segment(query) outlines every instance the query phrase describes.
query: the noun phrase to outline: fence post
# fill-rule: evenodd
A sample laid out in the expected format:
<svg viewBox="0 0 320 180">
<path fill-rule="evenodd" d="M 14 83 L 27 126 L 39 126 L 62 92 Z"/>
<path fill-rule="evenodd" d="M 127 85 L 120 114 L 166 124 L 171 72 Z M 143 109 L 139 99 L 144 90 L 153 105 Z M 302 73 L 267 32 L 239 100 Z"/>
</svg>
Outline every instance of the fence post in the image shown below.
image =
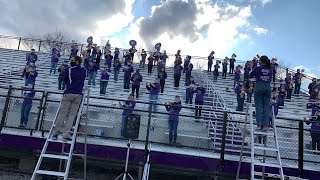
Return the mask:
<svg viewBox="0 0 320 180">
<path fill-rule="evenodd" d="M 8 108 L 10 101 L 10 99 L 12 91 L 12 85 L 10 85 L 8 91 L 6 98 L 6 99 L 2 115 L 2 117 L 0 125 L 0 134 L 4 126 L 5 121 L 7 114 Z"/>
<path fill-rule="evenodd" d="M 42 137 L 44 137 L 43 124 L 44 119 L 45 115 L 45 112 L 47 108 L 47 103 L 48 93 L 46 90 L 44 100 L 44 104 L 42 110 L 41 118 L 40 122 L 40 126 L 39 126 L 38 130 L 41 130 L 42 132 Z"/>
<path fill-rule="evenodd" d="M 42 96 L 40 100 L 40 103 L 38 108 L 39 110 L 38 109 L 37 119 L 36 123 L 35 130 L 39 130 L 39 126 L 42 110 L 44 109 L 43 104 L 44 100 L 46 96 L 46 95 L 45 93 L 47 92 L 44 92 L 43 91 Z M 32 129 L 30 134 L 31 136 L 32 134 Z"/>
<path fill-rule="evenodd" d="M 304 121 L 299 121 L 299 141 L 298 158 L 298 169 L 299 177 L 302 178 L 303 178 L 303 172 L 304 172 L 303 168 L 303 164 L 304 156 L 303 158 L 304 152 L 304 142 L 303 144 L 304 140 L 303 138 L 304 126 Z"/>
<path fill-rule="evenodd" d="M 18 44 L 18 48 L 16 49 L 20 50 L 21 38 L 20 36 Z"/>
<path fill-rule="evenodd" d="M 149 141 L 150 127 L 151 123 L 152 107 L 154 102 L 151 102 L 151 104 L 149 104 L 148 120 L 147 129 L 146 139 L 145 146 L 145 160 L 144 164 L 147 163 L 147 159 L 149 152 L 148 143 L 149 145 Z"/>
<path fill-rule="evenodd" d="M 40 52 L 41 48 L 42 41 L 40 39 L 39 45 L 38 52 Z"/>
<path fill-rule="evenodd" d="M 224 158 L 225 154 L 225 145 L 226 139 L 227 119 L 227 112 L 224 112 L 223 119 L 222 135 L 221 148 L 220 156 L 220 160 L 218 168 L 219 171 L 223 171 L 224 170 L 225 160 Z"/>
</svg>

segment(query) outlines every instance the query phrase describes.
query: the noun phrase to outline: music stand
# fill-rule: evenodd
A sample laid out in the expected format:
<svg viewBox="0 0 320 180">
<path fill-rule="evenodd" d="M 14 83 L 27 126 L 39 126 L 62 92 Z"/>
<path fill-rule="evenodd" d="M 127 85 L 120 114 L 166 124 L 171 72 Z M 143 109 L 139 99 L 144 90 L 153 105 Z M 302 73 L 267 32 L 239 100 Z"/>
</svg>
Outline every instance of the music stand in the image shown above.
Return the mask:
<svg viewBox="0 0 320 180">
<path fill-rule="evenodd" d="M 140 115 L 130 115 L 126 117 L 125 128 L 124 138 L 130 139 L 128 141 L 127 148 L 126 161 L 125 165 L 124 172 L 119 175 L 115 180 L 117 180 L 123 177 L 123 180 L 126 180 L 127 176 L 132 180 L 134 180 L 134 179 L 130 174 L 128 171 L 128 165 L 130 152 L 131 142 L 132 139 L 136 139 L 139 137 L 140 121 L 141 118 Z"/>
</svg>

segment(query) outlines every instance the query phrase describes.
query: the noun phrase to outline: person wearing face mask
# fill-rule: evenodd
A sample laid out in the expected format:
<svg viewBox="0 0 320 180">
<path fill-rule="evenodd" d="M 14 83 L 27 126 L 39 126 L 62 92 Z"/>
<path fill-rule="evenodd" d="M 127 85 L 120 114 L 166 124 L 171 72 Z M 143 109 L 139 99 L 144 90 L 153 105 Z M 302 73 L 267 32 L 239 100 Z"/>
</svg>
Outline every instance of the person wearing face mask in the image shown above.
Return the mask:
<svg viewBox="0 0 320 180">
<path fill-rule="evenodd" d="M 106 64 L 109 70 L 111 68 L 113 56 L 111 55 L 111 51 L 107 51 L 106 53 L 105 51 L 105 66 Z"/>
<path fill-rule="evenodd" d="M 21 108 L 21 114 L 20 123 L 19 127 L 26 127 L 29 119 L 29 114 L 32 107 L 32 101 L 35 95 L 34 86 L 34 84 L 28 84 L 28 86 L 24 88 L 24 90 L 22 92 L 23 97 L 23 102 Z"/>
<path fill-rule="evenodd" d="M 149 102 L 153 104 L 150 104 L 149 106 L 149 110 L 151 110 L 153 106 L 153 111 L 156 112 L 157 110 L 157 106 L 156 104 L 158 100 L 158 96 L 160 89 L 159 79 L 157 77 L 154 82 L 155 83 L 150 84 L 148 83 L 147 82 L 146 87 L 150 94 L 149 95 Z"/>
<path fill-rule="evenodd" d="M 51 57 L 51 61 L 50 74 L 52 73 L 52 70 L 54 74 L 56 73 L 56 69 L 59 61 L 60 55 L 61 57 L 60 52 L 59 48 L 58 50 L 58 45 L 57 43 L 53 49 L 52 47 L 51 55 L 52 53 Z"/>
<path fill-rule="evenodd" d="M 124 73 L 124 89 L 128 89 L 126 90 L 130 89 L 130 81 L 131 75 L 134 70 L 132 64 L 131 66 L 131 62 L 127 62 L 129 63 L 124 67 L 123 71 Z"/>
<path fill-rule="evenodd" d="M 82 99 L 83 93 L 84 82 L 86 77 L 87 72 L 85 68 L 81 67 L 80 65 L 82 61 L 81 57 L 77 56 L 71 57 L 71 66 L 68 70 L 68 72 L 65 76 L 66 89 L 65 89 L 63 97 L 58 111 L 58 115 L 55 121 L 54 126 L 52 130 L 52 139 L 56 140 L 61 132 L 63 140 L 71 140 L 71 137 L 69 133 L 71 129 Z"/>
<path fill-rule="evenodd" d="M 108 83 L 111 73 L 111 71 L 108 67 L 107 65 L 102 72 L 101 70 L 100 88 L 100 94 L 106 94 L 106 90 Z"/>
<path fill-rule="evenodd" d="M 193 77 L 189 77 L 191 78 L 185 83 L 186 91 L 186 104 L 192 104 L 193 96 L 195 88 L 195 83 Z"/>
<path fill-rule="evenodd" d="M 288 73 L 286 78 L 285 79 L 287 93 L 285 94 L 287 94 L 286 98 L 289 99 L 291 99 L 292 92 L 293 86 L 293 81 L 291 75 L 291 73 Z"/>
<path fill-rule="evenodd" d="M 271 93 L 271 87 L 270 83 L 272 79 L 272 71 L 270 61 L 268 57 L 266 56 L 261 56 L 259 62 L 260 60 L 260 66 L 253 69 L 249 76 L 249 78 L 255 78 L 256 82 L 254 88 L 254 95 L 255 107 L 257 126 L 256 131 L 262 131 L 260 130 L 266 131 L 268 130 L 270 109 L 269 110 L 270 105 Z"/>
<path fill-rule="evenodd" d="M 172 144 L 172 143 L 175 144 L 177 143 L 177 131 L 179 120 L 179 114 L 181 110 L 181 101 L 179 96 L 176 96 L 174 100 L 174 102 L 165 103 L 165 107 L 166 109 L 169 113 L 168 121 L 169 131 L 169 143 Z"/>
<path fill-rule="evenodd" d="M 135 106 L 136 103 L 135 102 L 134 96 L 131 93 L 128 97 L 128 98 L 124 103 L 123 105 L 120 101 L 119 104 L 121 108 L 122 106 L 123 110 L 122 114 L 121 129 L 121 137 L 123 138 L 125 134 L 125 126 L 127 117 L 133 114 L 133 113 Z"/>
<path fill-rule="evenodd" d="M 294 90 L 294 95 L 299 96 L 300 92 L 301 82 L 303 76 L 302 75 L 299 68 L 298 70 L 297 68 L 297 71 L 294 76 L 294 87 L 295 85 Z"/>
<path fill-rule="evenodd" d="M 150 76 L 152 73 L 153 64 L 154 58 L 151 54 L 148 58 L 148 75 Z"/>
<path fill-rule="evenodd" d="M 166 66 L 166 61 L 168 58 L 166 51 L 165 49 L 161 57 L 162 62 L 163 60 L 164 66 Z"/>
<path fill-rule="evenodd" d="M 62 63 L 58 69 L 59 74 L 58 81 L 58 90 L 63 90 L 65 89 L 65 85 L 64 78 L 68 71 L 69 66 L 65 63 L 63 63 L 63 65 Z"/>
<path fill-rule="evenodd" d="M 133 97 L 135 93 L 136 94 L 136 98 L 139 98 L 139 94 L 140 84 L 142 82 L 143 78 L 141 74 L 140 75 L 140 71 L 138 68 L 136 71 L 136 73 L 135 73 L 131 76 L 132 86 L 132 93 Z"/>
<path fill-rule="evenodd" d="M 195 108 L 196 106 L 195 114 L 195 118 L 198 119 L 201 117 L 201 112 L 202 106 L 204 103 L 204 95 L 206 92 L 205 87 L 204 89 L 203 84 L 201 84 L 199 88 L 198 86 L 195 91 L 196 96 L 195 99 Z"/>
<path fill-rule="evenodd" d="M 308 91 L 310 95 L 311 95 L 314 89 L 314 88 L 317 84 L 317 79 L 315 78 L 313 78 L 311 83 L 308 85 L 308 90 L 310 91 Z"/>
<path fill-rule="evenodd" d="M 26 70 L 25 85 L 26 86 L 28 86 L 28 84 L 35 84 L 36 79 L 38 75 L 38 71 L 37 73 L 36 68 L 34 65 L 32 65 Z"/>
<path fill-rule="evenodd" d="M 189 65 L 186 70 L 185 77 L 186 81 L 188 81 L 192 75 L 193 65 L 194 64 L 189 64 Z"/>
<path fill-rule="evenodd" d="M 230 64 L 229 69 L 229 74 L 233 74 L 234 72 L 234 68 L 235 64 L 234 63 L 236 62 L 235 58 L 238 57 L 234 54 L 232 54 L 231 58 L 229 60 Z"/>
<path fill-rule="evenodd" d="M 319 100 L 317 101 L 311 101 L 307 104 L 307 108 L 310 109 L 311 109 L 311 129 L 310 133 L 312 141 L 311 144 L 312 146 L 312 150 L 316 150 L 316 148 L 319 152 L 320 148 L 320 110 L 320 104 Z M 305 122 L 308 124 L 310 124 L 310 121 Z M 305 120 L 307 120 L 306 117 Z"/>
<path fill-rule="evenodd" d="M 29 67 L 30 66 L 35 65 L 35 64 L 38 59 L 36 52 L 35 54 L 35 49 L 31 49 L 31 53 L 27 53 L 26 56 L 26 65 L 21 76 L 21 77 L 25 77 L 26 71 Z"/>
<path fill-rule="evenodd" d="M 160 79 L 160 83 L 161 95 L 163 93 L 164 89 L 165 81 L 167 77 L 167 71 L 166 73 L 165 68 L 162 68 L 160 72 L 158 74 L 158 78 Z"/>
</svg>

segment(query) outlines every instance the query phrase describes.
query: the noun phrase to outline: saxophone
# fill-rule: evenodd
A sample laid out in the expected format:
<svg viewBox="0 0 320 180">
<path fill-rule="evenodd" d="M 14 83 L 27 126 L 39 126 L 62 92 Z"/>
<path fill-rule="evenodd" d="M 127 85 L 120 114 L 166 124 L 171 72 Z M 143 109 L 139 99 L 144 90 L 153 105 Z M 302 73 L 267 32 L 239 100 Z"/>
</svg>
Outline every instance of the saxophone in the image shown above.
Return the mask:
<svg viewBox="0 0 320 180">
<path fill-rule="evenodd" d="M 290 82 L 289 89 L 293 89 L 293 84 L 294 84 L 293 80 L 290 80 Z"/>
<path fill-rule="evenodd" d="M 243 98 L 245 93 L 245 89 L 243 88 L 242 88 L 240 93 L 240 97 Z"/>
</svg>

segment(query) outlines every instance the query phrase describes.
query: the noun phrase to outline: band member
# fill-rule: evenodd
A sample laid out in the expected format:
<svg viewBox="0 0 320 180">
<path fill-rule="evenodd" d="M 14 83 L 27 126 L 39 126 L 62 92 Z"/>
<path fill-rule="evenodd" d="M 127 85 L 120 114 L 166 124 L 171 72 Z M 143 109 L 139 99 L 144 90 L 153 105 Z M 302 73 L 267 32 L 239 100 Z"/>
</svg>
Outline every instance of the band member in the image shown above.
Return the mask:
<svg viewBox="0 0 320 180">
<path fill-rule="evenodd" d="M 320 110 L 320 105 L 319 101 L 312 101 L 308 103 L 307 106 L 308 109 L 311 109 L 311 133 L 310 131 L 312 142 L 311 141 L 312 149 L 313 150 L 320 150 L 320 113 L 319 108 Z M 307 124 L 310 124 L 310 122 L 307 122 Z"/>
<path fill-rule="evenodd" d="M 114 55 L 114 60 L 119 59 L 120 52 L 118 48 L 115 48 Z"/>
<path fill-rule="evenodd" d="M 121 127 L 121 137 L 123 138 L 125 134 L 125 126 L 127 117 L 133 114 L 133 113 L 135 106 L 136 103 L 133 95 L 130 94 L 128 97 L 128 98 L 124 103 L 123 105 L 120 101 L 119 104 L 119 106 L 123 108 L 122 118 Z"/>
<path fill-rule="evenodd" d="M 249 81 L 247 89 L 246 87 L 247 91 L 247 98 L 246 102 L 247 102 L 251 103 L 252 101 L 252 96 L 254 88 L 254 82 L 250 81 Z"/>
<path fill-rule="evenodd" d="M 236 69 L 234 76 L 234 88 L 237 83 L 238 85 L 239 80 L 240 82 L 241 72 L 240 67 L 239 65 Z"/>
<path fill-rule="evenodd" d="M 189 77 L 191 78 L 187 81 L 186 81 L 185 85 L 186 89 L 186 104 L 192 104 L 193 96 L 195 88 L 195 83 L 193 77 Z"/>
<path fill-rule="evenodd" d="M 234 54 L 233 53 L 230 59 L 229 58 L 230 64 L 229 73 L 232 74 L 234 73 L 234 68 L 235 64 L 234 64 L 236 60 L 235 59 L 237 56 Z"/>
<path fill-rule="evenodd" d="M 160 79 L 160 83 L 161 93 L 162 94 L 164 90 L 165 81 L 167 77 L 167 71 L 166 73 L 165 68 L 162 68 L 160 72 L 158 74 L 158 78 Z"/>
<path fill-rule="evenodd" d="M 109 70 L 111 68 L 113 57 L 111 54 L 111 51 L 106 51 L 105 54 L 105 64 L 108 68 Z"/>
<path fill-rule="evenodd" d="M 139 69 L 137 69 L 136 72 L 137 73 L 135 73 L 131 76 L 132 86 L 132 93 L 133 97 L 136 91 L 136 98 L 139 98 L 139 94 L 140 84 L 142 82 L 143 78 L 141 74 L 139 73 Z"/>
<path fill-rule="evenodd" d="M 277 69 L 278 65 L 277 61 L 276 63 L 277 59 L 276 58 L 272 58 L 271 62 L 272 72 L 273 78 L 273 82 L 275 82 L 276 78 Z"/>
<path fill-rule="evenodd" d="M 214 56 L 215 52 L 213 50 L 208 57 L 208 72 L 211 72 L 213 62 L 214 58 Z"/>
<path fill-rule="evenodd" d="M 57 44 L 52 48 L 51 55 L 51 61 L 50 74 L 51 74 L 53 69 L 55 75 L 56 72 L 56 69 L 59 61 L 60 55 L 60 50 L 58 48 L 58 44 Z"/>
<path fill-rule="evenodd" d="M 193 65 L 194 64 L 189 64 L 189 65 L 186 70 L 186 75 L 185 73 L 186 77 L 185 75 L 185 80 L 188 81 L 192 75 Z"/>
<path fill-rule="evenodd" d="M 28 86 L 24 88 L 24 90 L 22 92 L 23 97 L 23 102 L 21 108 L 21 114 L 20 123 L 19 127 L 26 127 L 29 119 L 29 114 L 32 107 L 32 101 L 35 95 L 34 86 L 34 84 L 28 84 Z"/>
<path fill-rule="evenodd" d="M 101 72 L 100 85 L 100 93 L 101 95 L 106 94 L 106 89 L 108 84 L 109 78 L 110 80 L 111 71 L 108 67 L 107 65 Z"/>
<path fill-rule="evenodd" d="M 127 49 L 124 53 L 123 57 L 124 59 L 124 65 L 128 65 L 128 62 L 131 62 L 131 56 L 128 50 Z"/>
<path fill-rule="evenodd" d="M 201 117 L 201 112 L 202 106 L 204 102 L 204 94 L 206 93 L 206 89 L 203 86 L 203 84 L 200 84 L 200 86 L 196 88 L 194 92 L 195 92 L 196 95 L 195 100 L 195 106 L 196 110 L 195 111 L 195 118 L 198 119 Z"/>
<path fill-rule="evenodd" d="M 311 94 L 310 95 L 309 100 L 320 100 L 320 95 L 319 90 L 320 92 L 320 86 L 315 86 Z"/>
<path fill-rule="evenodd" d="M 137 50 L 136 51 L 135 47 L 133 47 L 129 49 L 130 57 L 131 62 L 133 62 L 134 58 L 134 55 Z"/>
<path fill-rule="evenodd" d="M 95 59 L 92 61 L 93 60 L 89 61 L 89 76 L 88 85 L 92 85 L 91 84 L 94 86 L 96 85 L 96 81 L 95 83 L 97 72 L 99 69 L 99 64 L 96 63 Z"/>
<path fill-rule="evenodd" d="M 303 76 L 300 71 L 300 69 L 297 69 L 297 71 L 294 76 L 294 85 L 295 83 L 294 94 L 298 96 L 299 96 L 301 84 L 301 81 Z"/>
<path fill-rule="evenodd" d="M 97 49 L 97 53 L 95 61 L 98 66 L 100 66 L 100 65 L 102 54 L 101 50 L 98 46 Z"/>
<path fill-rule="evenodd" d="M 36 52 L 35 54 L 35 49 L 31 49 L 31 53 L 27 53 L 26 56 L 26 65 L 21 76 L 21 77 L 25 77 L 26 71 L 26 69 L 28 69 L 30 65 L 35 65 L 35 64 L 38 59 Z"/>
<path fill-rule="evenodd" d="M 269 112 L 270 110 L 269 121 L 269 128 L 272 128 L 273 127 L 273 123 L 272 118 L 273 120 L 273 116 L 277 116 L 278 115 L 279 103 L 280 99 L 279 101 L 279 96 L 275 87 L 274 89 L 273 87 L 272 94 L 270 101 L 270 107 Z"/>
<path fill-rule="evenodd" d="M 183 68 L 180 64 L 176 64 L 174 67 L 174 87 L 178 88 L 179 87 L 179 83 L 180 81 L 181 75 Z"/>
<path fill-rule="evenodd" d="M 26 69 L 25 86 L 28 86 L 28 84 L 33 84 L 34 86 L 37 77 L 38 75 L 38 73 L 36 69 L 36 66 L 32 65 L 28 66 L 28 69 Z"/>
<path fill-rule="evenodd" d="M 236 111 L 243 111 L 243 107 L 245 99 L 246 88 L 244 83 L 243 85 L 242 81 L 241 83 L 240 81 L 237 86 L 235 88 L 235 92 L 237 95 L 237 101 L 238 105 L 237 106 Z"/>
<path fill-rule="evenodd" d="M 310 95 L 311 95 L 314 89 L 314 88 L 317 84 L 317 79 L 315 78 L 313 78 L 311 83 L 308 85 L 308 90 L 310 91 L 308 91 Z"/>
<path fill-rule="evenodd" d="M 169 102 L 170 103 L 165 103 L 165 107 L 166 109 L 169 113 L 168 123 L 169 127 L 169 143 L 172 144 L 176 144 L 177 138 L 177 129 L 179 121 L 179 114 L 181 110 L 181 101 L 179 96 L 176 96 L 173 103 Z"/>
<path fill-rule="evenodd" d="M 73 39 L 71 46 L 70 54 L 69 59 L 70 61 L 71 57 L 77 56 L 78 52 L 79 51 L 78 46 L 74 41 Z"/>
<path fill-rule="evenodd" d="M 182 58 L 180 54 L 181 53 L 181 49 L 180 51 L 179 49 L 175 55 L 175 58 L 174 65 L 181 65 L 182 63 Z"/>
<path fill-rule="evenodd" d="M 278 91 L 279 93 L 278 98 L 279 102 L 279 106 L 284 106 L 285 99 L 286 95 L 286 85 L 281 83 L 281 84 Z"/>
<path fill-rule="evenodd" d="M 120 71 L 121 65 L 120 60 L 119 59 L 115 59 L 114 62 L 113 66 L 114 68 L 114 81 L 117 82 L 118 80 L 118 76 Z"/>
<path fill-rule="evenodd" d="M 68 67 L 67 63 L 63 63 L 63 65 L 62 63 L 58 69 L 59 74 L 58 81 L 58 90 L 65 90 L 65 83 L 64 78 L 67 74 L 69 66 Z M 72 57 L 74 57 L 73 55 Z"/>
<path fill-rule="evenodd" d="M 132 67 L 131 62 L 128 62 L 128 64 L 124 66 L 123 73 L 124 71 L 124 89 L 129 89 L 130 87 L 130 81 L 131 75 L 134 70 L 133 69 L 133 65 Z"/>
<path fill-rule="evenodd" d="M 152 71 L 154 58 L 150 53 L 150 56 L 148 58 L 148 75 L 150 76 L 152 73 Z"/>
<path fill-rule="evenodd" d="M 144 68 L 145 66 L 146 59 L 147 55 L 146 51 L 143 49 L 142 48 L 141 57 L 139 68 Z"/>
<path fill-rule="evenodd" d="M 220 61 L 216 61 L 216 63 L 214 67 L 213 76 L 213 80 L 216 81 L 217 81 L 219 75 L 219 71 L 220 65 L 219 66 Z"/>
<path fill-rule="evenodd" d="M 249 61 L 247 61 L 244 68 L 244 81 L 250 82 L 249 81 L 249 76 L 251 69 L 251 62 Z"/>
<path fill-rule="evenodd" d="M 166 66 L 166 62 L 168 58 L 168 56 L 166 52 L 166 51 L 165 49 L 161 57 L 161 58 L 165 66 Z"/>
<path fill-rule="evenodd" d="M 286 78 L 285 79 L 287 93 L 287 97 L 285 98 L 290 99 L 291 99 L 292 92 L 293 88 L 293 80 L 291 76 L 291 73 L 288 73 Z"/>
<path fill-rule="evenodd" d="M 225 57 L 224 62 L 222 64 L 222 78 L 225 79 L 227 74 L 227 73 L 228 59 L 229 61 L 228 57 Z"/>
<path fill-rule="evenodd" d="M 153 59 L 154 57 L 153 61 L 154 60 L 153 64 L 154 66 L 158 64 L 159 60 L 160 60 L 161 54 L 159 50 L 155 50 L 157 51 L 153 53 Z"/>
<path fill-rule="evenodd" d="M 162 60 L 161 59 L 158 61 L 157 68 L 157 72 L 159 73 L 163 67 L 164 69 L 165 67 L 165 66 Z"/>
<path fill-rule="evenodd" d="M 258 63 L 258 58 L 256 57 L 254 57 L 252 61 L 252 70 L 257 67 Z M 257 56 L 258 56 L 258 55 L 257 54 Z"/>
<path fill-rule="evenodd" d="M 191 56 L 186 56 L 184 63 L 184 64 L 183 68 L 184 67 L 183 72 L 184 74 L 189 65 L 190 64 Z"/>
<path fill-rule="evenodd" d="M 149 95 L 149 101 L 151 104 L 149 106 L 149 110 L 151 111 L 153 107 L 153 111 L 156 112 L 157 110 L 157 106 L 158 96 L 160 89 L 159 79 L 157 77 L 154 82 L 155 83 L 150 84 L 148 83 L 147 82 L 146 87 L 150 94 Z"/>
</svg>

